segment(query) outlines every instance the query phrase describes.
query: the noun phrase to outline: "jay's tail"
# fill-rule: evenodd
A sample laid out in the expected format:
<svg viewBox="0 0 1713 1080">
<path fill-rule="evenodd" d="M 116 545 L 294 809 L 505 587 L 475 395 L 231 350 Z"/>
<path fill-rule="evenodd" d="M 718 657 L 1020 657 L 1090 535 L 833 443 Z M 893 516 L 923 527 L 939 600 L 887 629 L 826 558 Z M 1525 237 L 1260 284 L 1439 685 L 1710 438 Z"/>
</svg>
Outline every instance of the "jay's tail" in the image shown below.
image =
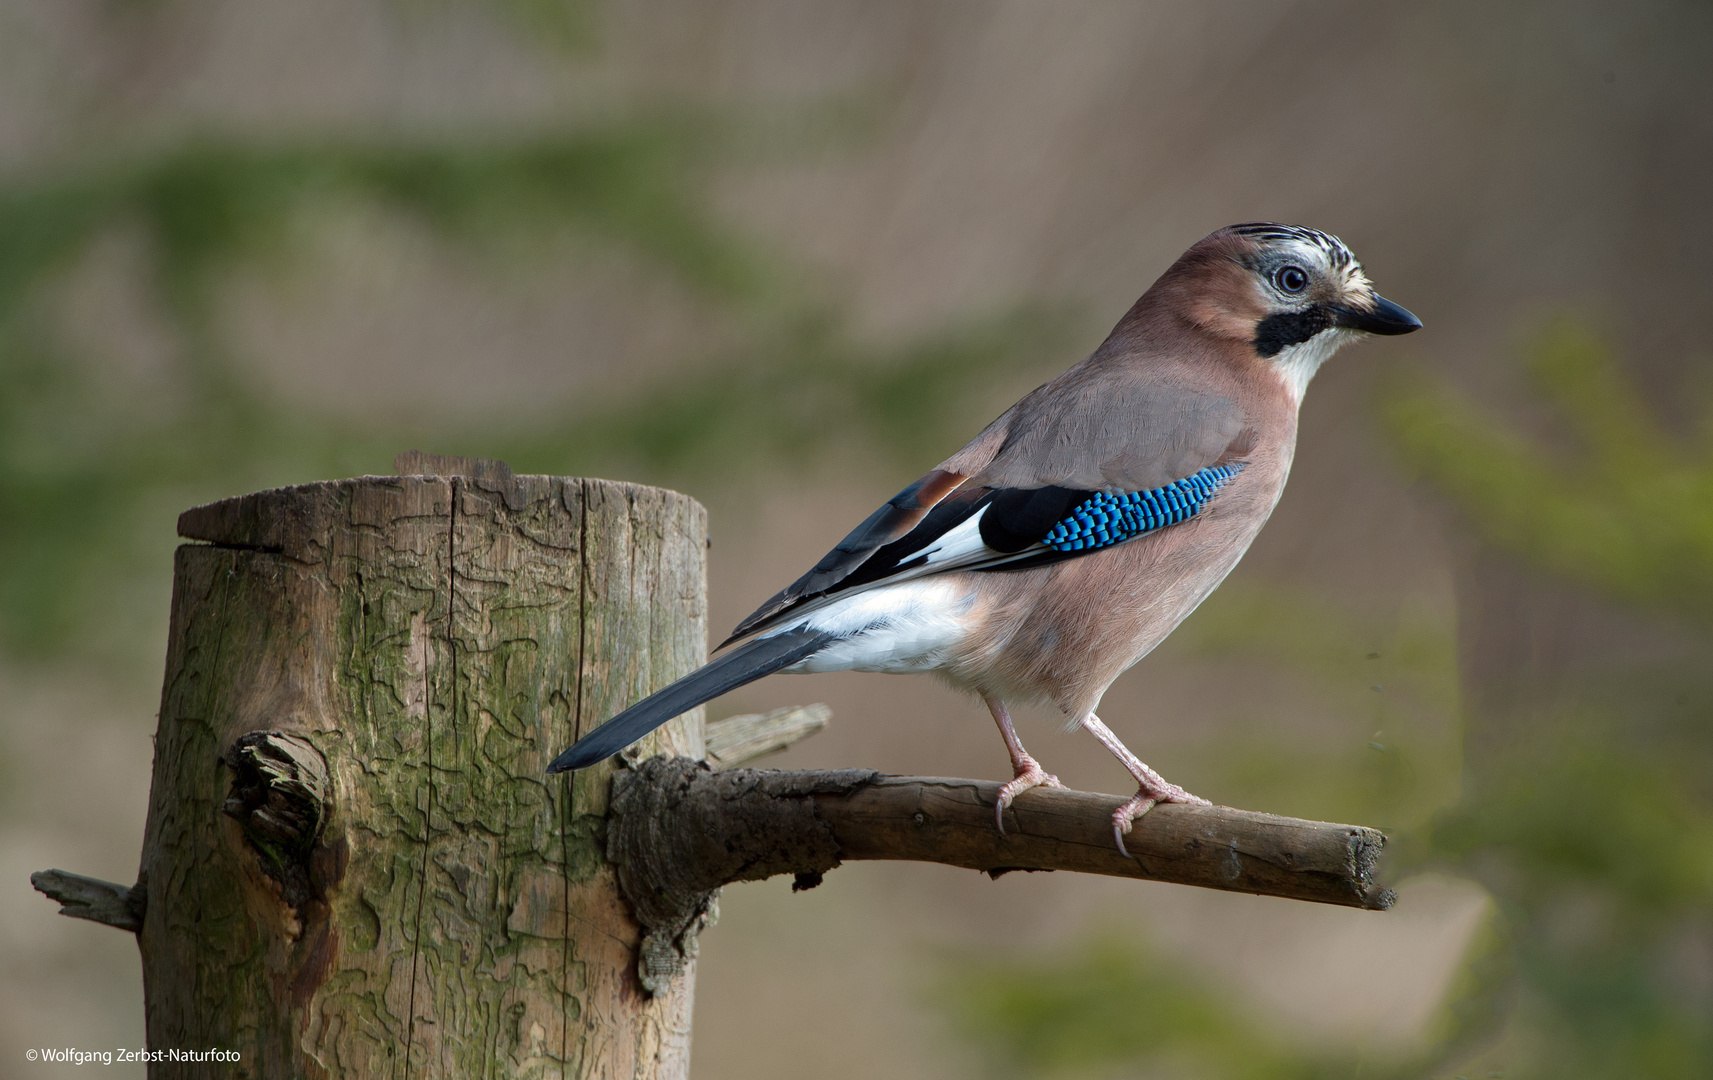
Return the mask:
<svg viewBox="0 0 1713 1080">
<path fill-rule="evenodd" d="M 609 757 L 679 715 L 718 696 L 806 659 L 838 637 L 834 634 L 802 626 L 748 642 L 624 710 L 581 739 L 552 762 L 546 770 L 550 774 L 585 768 Z"/>
</svg>

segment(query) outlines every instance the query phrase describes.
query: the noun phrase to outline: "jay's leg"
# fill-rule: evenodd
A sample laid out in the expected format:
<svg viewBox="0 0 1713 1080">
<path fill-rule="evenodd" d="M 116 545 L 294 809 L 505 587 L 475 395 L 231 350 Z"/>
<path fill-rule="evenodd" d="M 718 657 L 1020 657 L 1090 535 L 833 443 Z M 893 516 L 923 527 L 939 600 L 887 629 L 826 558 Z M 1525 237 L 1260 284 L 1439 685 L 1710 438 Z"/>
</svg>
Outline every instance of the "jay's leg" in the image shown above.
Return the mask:
<svg viewBox="0 0 1713 1080">
<path fill-rule="evenodd" d="M 1091 713 L 1081 722 L 1083 726 L 1123 763 L 1139 784 L 1138 794 L 1120 807 L 1113 813 L 1114 835 L 1119 850 L 1127 857 L 1131 857 L 1125 847 L 1123 837 L 1132 829 L 1132 823 L 1160 802 L 1211 805 L 1208 800 L 1192 795 L 1182 788 L 1167 781 L 1133 754 L 1095 714 Z"/>
<path fill-rule="evenodd" d="M 1041 767 L 1026 751 L 1017 736 L 1005 705 L 998 699 L 984 696 L 984 700 L 1004 738 L 1014 771 L 1014 778 L 1001 788 L 996 804 L 996 822 L 1000 834 L 1004 836 L 1003 814 L 1018 794 L 1037 786 L 1064 787 L 1056 777 L 1045 772 Z"/>
</svg>

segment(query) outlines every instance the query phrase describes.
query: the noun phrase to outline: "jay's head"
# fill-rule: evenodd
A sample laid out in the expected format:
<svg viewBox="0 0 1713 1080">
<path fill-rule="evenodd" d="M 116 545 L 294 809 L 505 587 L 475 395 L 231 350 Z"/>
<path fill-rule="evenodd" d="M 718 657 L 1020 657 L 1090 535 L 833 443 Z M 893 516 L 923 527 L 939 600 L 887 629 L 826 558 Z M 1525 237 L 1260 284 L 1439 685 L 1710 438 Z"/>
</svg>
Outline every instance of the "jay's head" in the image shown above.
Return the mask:
<svg viewBox="0 0 1713 1080">
<path fill-rule="evenodd" d="M 1277 369 L 1298 399 L 1310 376 L 1341 345 L 1366 334 L 1395 335 L 1412 332 L 1423 325 L 1411 312 L 1377 294 L 1350 250 L 1335 236 L 1302 227 L 1263 222 L 1234 225 L 1215 232 L 1192 247 L 1160 280 L 1160 299 L 1202 331 L 1244 346 Z"/>
</svg>

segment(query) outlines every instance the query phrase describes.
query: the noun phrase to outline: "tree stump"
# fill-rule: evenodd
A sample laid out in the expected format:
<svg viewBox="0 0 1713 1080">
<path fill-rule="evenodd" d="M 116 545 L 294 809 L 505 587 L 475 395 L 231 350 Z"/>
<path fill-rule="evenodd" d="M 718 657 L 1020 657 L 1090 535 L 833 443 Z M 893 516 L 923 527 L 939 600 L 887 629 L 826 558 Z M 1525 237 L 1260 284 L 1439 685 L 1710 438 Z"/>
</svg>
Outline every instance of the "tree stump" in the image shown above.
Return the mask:
<svg viewBox="0 0 1713 1080">
<path fill-rule="evenodd" d="M 153 1064 L 152 1076 L 595 1077 L 683 1078 L 687 1073 L 694 966 L 652 996 L 635 974 L 640 932 L 603 857 L 610 763 L 564 778 L 543 775 L 551 757 L 617 710 L 697 666 L 705 658 L 705 510 L 688 496 L 609 481 L 513 475 L 502 465 L 405 456 L 400 471 L 468 474 L 369 477 L 263 492 L 186 511 L 176 558 L 172 619 L 141 874 L 143 959 L 149 1046 L 240 1050 L 241 1064 Z M 700 709 L 651 735 L 639 752 L 703 757 Z"/>
</svg>

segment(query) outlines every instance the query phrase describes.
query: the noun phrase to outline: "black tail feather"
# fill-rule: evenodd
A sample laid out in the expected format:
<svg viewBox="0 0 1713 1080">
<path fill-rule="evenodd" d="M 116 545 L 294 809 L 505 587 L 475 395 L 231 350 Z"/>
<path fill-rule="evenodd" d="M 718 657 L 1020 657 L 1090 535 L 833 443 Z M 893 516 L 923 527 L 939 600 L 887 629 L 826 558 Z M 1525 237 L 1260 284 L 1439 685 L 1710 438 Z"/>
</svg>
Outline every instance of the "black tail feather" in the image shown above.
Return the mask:
<svg viewBox="0 0 1713 1080">
<path fill-rule="evenodd" d="M 585 768 L 611 756 L 677 716 L 701 704 L 809 657 L 835 639 L 836 635 L 806 628 L 798 628 L 748 642 L 622 711 L 578 741 L 547 766 L 550 774 Z"/>
</svg>

